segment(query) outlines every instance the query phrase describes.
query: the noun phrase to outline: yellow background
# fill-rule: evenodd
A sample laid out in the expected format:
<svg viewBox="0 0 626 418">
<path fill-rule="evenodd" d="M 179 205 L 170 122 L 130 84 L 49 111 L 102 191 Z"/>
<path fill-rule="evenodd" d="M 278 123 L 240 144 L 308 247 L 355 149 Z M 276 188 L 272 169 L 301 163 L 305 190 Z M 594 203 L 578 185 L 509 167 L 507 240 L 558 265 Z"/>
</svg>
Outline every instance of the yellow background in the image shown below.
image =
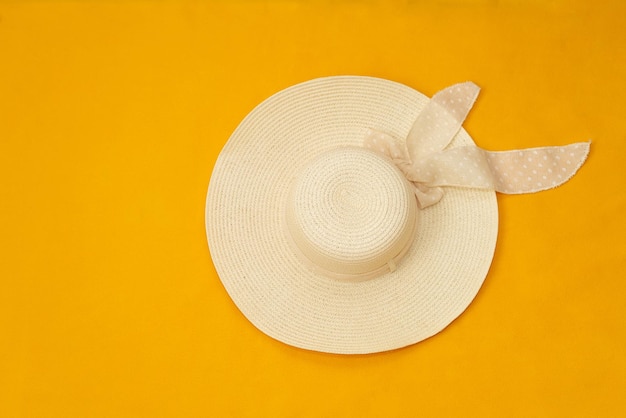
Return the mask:
<svg viewBox="0 0 626 418">
<path fill-rule="evenodd" d="M 624 213 L 626 209 L 626 3 L 618 1 L 417 0 L 413 1 L 221 1 L 205 2 L 2 2 L 0 13 L 0 417 L 343 417 L 479 416 L 484 417 L 626 417 L 626 254 Z M 473 305 L 446 330 L 425 342 L 395 352 L 349 357 L 304 351 L 281 344 L 258 332 L 239 312 L 224 291 L 211 262 L 204 231 L 204 202 L 211 171 L 219 152 L 238 123 L 261 100 L 294 83 L 321 76 L 342 74 L 372 75 L 402 82 L 430 95 L 454 82 L 473 80 L 484 89 L 465 126 L 480 147 L 499 150 L 593 140 L 591 157 L 575 178 L 561 188 L 534 195 L 499 196 L 500 234 L 492 269 Z"/>
</svg>

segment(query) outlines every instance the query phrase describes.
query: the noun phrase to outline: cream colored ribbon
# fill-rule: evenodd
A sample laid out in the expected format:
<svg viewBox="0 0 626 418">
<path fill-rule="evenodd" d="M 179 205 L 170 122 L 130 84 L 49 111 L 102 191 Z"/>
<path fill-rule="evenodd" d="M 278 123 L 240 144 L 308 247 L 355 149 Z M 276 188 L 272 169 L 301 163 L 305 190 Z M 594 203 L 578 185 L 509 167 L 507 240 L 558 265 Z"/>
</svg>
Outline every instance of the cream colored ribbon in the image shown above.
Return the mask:
<svg viewBox="0 0 626 418">
<path fill-rule="evenodd" d="M 583 164 L 589 152 L 590 142 L 583 142 L 560 146 L 496 152 L 486 151 L 475 146 L 465 146 L 446 148 L 460 129 L 479 93 L 479 87 L 472 82 L 465 82 L 447 88 L 435 94 L 418 116 L 405 141 L 400 141 L 385 133 L 370 129 L 364 141 L 364 146 L 390 157 L 412 184 L 420 207 L 425 208 L 438 202 L 444 194 L 443 186 L 451 186 L 492 190 L 508 194 L 531 193 L 557 187 L 571 178 Z"/>
</svg>

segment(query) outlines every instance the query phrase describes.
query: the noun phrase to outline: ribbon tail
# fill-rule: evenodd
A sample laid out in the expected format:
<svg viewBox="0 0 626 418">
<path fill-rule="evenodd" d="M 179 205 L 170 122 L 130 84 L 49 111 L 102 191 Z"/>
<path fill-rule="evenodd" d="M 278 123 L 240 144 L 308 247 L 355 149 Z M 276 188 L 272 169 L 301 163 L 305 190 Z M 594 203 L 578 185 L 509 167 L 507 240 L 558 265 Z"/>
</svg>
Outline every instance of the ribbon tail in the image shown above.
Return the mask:
<svg viewBox="0 0 626 418">
<path fill-rule="evenodd" d="M 546 147 L 496 152 L 486 151 L 474 146 L 465 146 L 445 150 L 425 158 L 413 165 L 412 180 L 417 181 L 429 187 L 451 186 L 494 190 L 501 193 L 510 194 L 532 193 L 556 187 L 568 181 L 584 163 L 589 153 L 590 142 L 583 142 L 564 146 Z"/>
<path fill-rule="evenodd" d="M 466 82 L 451 86 L 436 93 L 419 114 L 406 139 L 406 144 L 410 160 L 414 162 L 430 154 L 443 150 L 460 130 L 479 93 L 480 89 L 475 83 Z"/>
<path fill-rule="evenodd" d="M 496 191 L 507 194 L 515 194 L 532 193 L 557 187 L 571 179 L 587 159 L 590 149 L 590 142 L 582 142 L 564 146 L 544 147 L 512 151 L 493 152 L 483 151 L 488 162 Z"/>
</svg>

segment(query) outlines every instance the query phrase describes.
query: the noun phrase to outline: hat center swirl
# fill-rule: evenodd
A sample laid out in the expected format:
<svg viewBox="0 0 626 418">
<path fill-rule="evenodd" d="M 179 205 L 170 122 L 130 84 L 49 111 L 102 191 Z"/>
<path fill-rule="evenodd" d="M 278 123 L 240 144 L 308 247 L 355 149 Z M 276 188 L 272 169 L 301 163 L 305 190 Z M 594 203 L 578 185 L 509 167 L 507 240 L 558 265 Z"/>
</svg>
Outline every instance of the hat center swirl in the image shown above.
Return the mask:
<svg viewBox="0 0 626 418">
<path fill-rule="evenodd" d="M 361 211 L 366 208 L 363 194 L 354 191 L 349 185 L 344 187 L 339 188 L 337 195 L 335 197 L 338 203 L 342 208 L 346 212 L 356 212 Z"/>
<path fill-rule="evenodd" d="M 308 266 L 335 279 L 356 281 L 370 279 L 394 270 L 412 243 L 415 231 L 417 211 L 416 200 L 408 182 L 391 161 L 367 149 L 346 147 L 324 153 L 305 166 L 291 186 L 285 213 L 287 230 L 298 253 Z"/>
</svg>

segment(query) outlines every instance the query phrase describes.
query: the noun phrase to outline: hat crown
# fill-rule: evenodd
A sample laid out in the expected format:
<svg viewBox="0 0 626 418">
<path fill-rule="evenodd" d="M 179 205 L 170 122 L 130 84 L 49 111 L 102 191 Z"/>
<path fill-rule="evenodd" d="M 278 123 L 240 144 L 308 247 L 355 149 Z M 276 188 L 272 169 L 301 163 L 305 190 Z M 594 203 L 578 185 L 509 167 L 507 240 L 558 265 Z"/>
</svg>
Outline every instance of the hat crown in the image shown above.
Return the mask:
<svg viewBox="0 0 626 418">
<path fill-rule="evenodd" d="M 305 166 L 292 184 L 286 210 L 287 229 L 292 240 L 300 254 L 310 266 L 332 278 L 346 280 L 363 280 L 373 278 L 395 269 L 396 264 L 410 246 L 415 232 L 417 209 L 415 197 L 406 179 L 390 160 L 366 149 L 346 147 L 323 153 Z"/>
</svg>

